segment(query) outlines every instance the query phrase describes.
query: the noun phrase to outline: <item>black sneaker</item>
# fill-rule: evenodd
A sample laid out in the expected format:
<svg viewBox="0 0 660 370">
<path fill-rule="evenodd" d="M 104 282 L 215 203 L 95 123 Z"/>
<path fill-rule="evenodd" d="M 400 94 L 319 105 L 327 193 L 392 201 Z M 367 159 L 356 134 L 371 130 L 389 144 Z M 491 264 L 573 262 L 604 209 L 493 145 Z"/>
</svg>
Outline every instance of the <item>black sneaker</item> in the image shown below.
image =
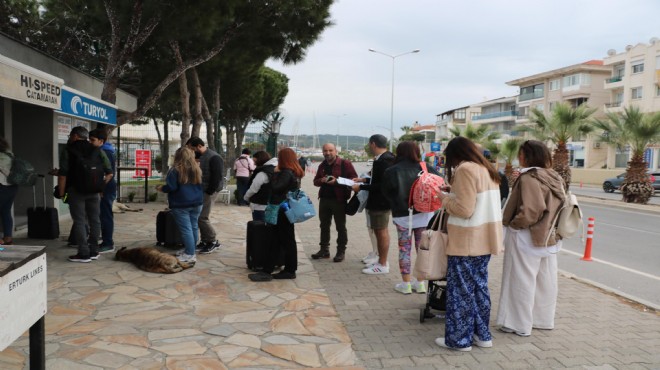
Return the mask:
<svg viewBox="0 0 660 370">
<path fill-rule="evenodd" d="M 112 246 L 101 245 L 98 247 L 99 253 L 107 253 L 114 252 L 115 248 L 114 245 Z"/>
<path fill-rule="evenodd" d="M 90 260 L 98 260 L 100 255 L 101 254 L 97 253 L 94 255 L 90 255 Z"/>
<path fill-rule="evenodd" d="M 72 262 L 87 263 L 91 262 L 91 258 L 88 256 L 80 256 L 78 253 L 77 255 L 71 256 L 68 257 L 68 260 Z M 95 257 L 98 258 L 98 256 Z"/>
<path fill-rule="evenodd" d="M 216 240 L 215 241 L 207 243 L 205 243 L 205 246 L 201 249 L 199 253 L 202 254 L 209 254 L 220 248 L 221 244 Z"/>
</svg>

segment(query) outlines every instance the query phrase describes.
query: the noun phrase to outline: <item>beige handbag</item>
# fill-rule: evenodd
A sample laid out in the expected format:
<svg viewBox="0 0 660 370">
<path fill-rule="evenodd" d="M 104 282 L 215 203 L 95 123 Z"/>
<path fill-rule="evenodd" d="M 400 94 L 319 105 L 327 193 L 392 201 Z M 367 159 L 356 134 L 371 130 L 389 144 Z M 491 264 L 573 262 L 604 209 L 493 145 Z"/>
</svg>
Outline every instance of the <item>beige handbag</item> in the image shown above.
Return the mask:
<svg viewBox="0 0 660 370">
<path fill-rule="evenodd" d="M 434 221 L 432 227 L 423 232 L 414 268 L 413 274 L 419 281 L 428 280 L 439 280 L 445 278 L 447 273 L 447 263 L 448 265 L 446 250 L 448 239 L 445 224 L 442 220 L 444 215 L 444 208 L 442 208 Z"/>
</svg>

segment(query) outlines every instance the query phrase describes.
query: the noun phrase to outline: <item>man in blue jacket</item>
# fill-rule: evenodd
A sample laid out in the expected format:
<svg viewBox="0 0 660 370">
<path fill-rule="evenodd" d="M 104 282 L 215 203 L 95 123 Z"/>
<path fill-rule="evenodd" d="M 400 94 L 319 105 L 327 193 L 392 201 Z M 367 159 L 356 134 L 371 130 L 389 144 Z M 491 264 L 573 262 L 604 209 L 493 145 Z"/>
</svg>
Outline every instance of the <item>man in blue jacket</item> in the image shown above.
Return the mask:
<svg viewBox="0 0 660 370">
<path fill-rule="evenodd" d="M 113 238 L 114 228 L 114 221 L 112 209 L 114 200 L 116 199 L 116 182 L 115 178 L 116 170 L 116 160 L 115 149 L 112 144 L 107 141 L 107 133 L 105 129 L 99 127 L 89 132 L 89 142 L 96 147 L 100 147 L 105 154 L 111 164 L 113 177 L 105 186 L 100 199 L 100 212 L 101 234 L 102 242 L 99 248 L 99 253 L 108 253 L 115 251 Z"/>
</svg>

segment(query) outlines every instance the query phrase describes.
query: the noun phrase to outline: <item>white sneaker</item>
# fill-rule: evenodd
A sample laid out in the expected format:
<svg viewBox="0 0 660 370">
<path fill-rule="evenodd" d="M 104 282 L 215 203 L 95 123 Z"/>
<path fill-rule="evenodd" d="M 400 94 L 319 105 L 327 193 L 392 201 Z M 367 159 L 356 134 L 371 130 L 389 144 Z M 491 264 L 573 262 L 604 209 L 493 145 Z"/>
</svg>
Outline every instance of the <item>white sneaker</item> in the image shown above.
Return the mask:
<svg viewBox="0 0 660 370">
<path fill-rule="evenodd" d="M 378 255 L 376 252 L 372 251 L 371 251 L 364 257 L 363 257 L 361 261 L 365 264 L 372 264 L 378 261 Z"/>
<path fill-rule="evenodd" d="M 491 348 L 493 345 L 492 340 L 484 341 L 480 340 L 478 336 L 475 334 L 473 337 L 473 344 L 477 346 L 477 347 L 486 348 Z"/>
<path fill-rule="evenodd" d="M 185 248 L 181 248 L 183 249 L 180 249 L 175 252 L 175 256 L 178 257 L 179 257 L 185 254 Z"/>
<path fill-rule="evenodd" d="M 440 337 L 435 339 L 435 342 L 438 346 L 446 348 L 457 351 L 466 352 L 471 351 L 472 347 L 471 346 L 463 348 L 450 347 L 445 343 L 445 339 L 444 337 Z"/>
<path fill-rule="evenodd" d="M 416 281 L 416 280 L 412 282 L 412 289 L 417 293 L 424 293 L 425 295 L 426 291 L 427 293 L 426 286 L 424 283 L 424 281 Z"/>
<path fill-rule="evenodd" d="M 399 292 L 403 294 L 411 294 L 412 292 L 411 283 L 409 282 L 400 282 L 395 285 L 394 289 Z"/>
<path fill-rule="evenodd" d="M 388 263 L 384 266 L 379 263 L 375 263 L 375 264 L 362 270 L 362 273 L 369 274 L 385 274 L 389 273 L 389 263 Z"/>
<path fill-rule="evenodd" d="M 177 256 L 177 259 L 181 262 L 192 263 L 196 263 L 196 256 L 194 255 L 189 255 L 184 253 L 179 256 Z"/>
</svg>

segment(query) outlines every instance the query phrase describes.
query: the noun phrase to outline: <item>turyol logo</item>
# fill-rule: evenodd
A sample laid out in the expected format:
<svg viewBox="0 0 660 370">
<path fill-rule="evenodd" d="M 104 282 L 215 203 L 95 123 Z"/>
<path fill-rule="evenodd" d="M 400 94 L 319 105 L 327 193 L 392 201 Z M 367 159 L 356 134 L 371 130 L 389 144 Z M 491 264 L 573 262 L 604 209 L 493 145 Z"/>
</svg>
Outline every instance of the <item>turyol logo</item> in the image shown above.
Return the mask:
<svg viewBox="0 0 660 370">
<path fill-rule="evenodd" d="M 74 114 L 79 114 L 77 107 L 78 103 L 82 105 L 82 101 L 80 97 L 78 96 L 74 96 L 71 101 L 70 106 L 71 104 L 71 108 Z"/>
</svg>

